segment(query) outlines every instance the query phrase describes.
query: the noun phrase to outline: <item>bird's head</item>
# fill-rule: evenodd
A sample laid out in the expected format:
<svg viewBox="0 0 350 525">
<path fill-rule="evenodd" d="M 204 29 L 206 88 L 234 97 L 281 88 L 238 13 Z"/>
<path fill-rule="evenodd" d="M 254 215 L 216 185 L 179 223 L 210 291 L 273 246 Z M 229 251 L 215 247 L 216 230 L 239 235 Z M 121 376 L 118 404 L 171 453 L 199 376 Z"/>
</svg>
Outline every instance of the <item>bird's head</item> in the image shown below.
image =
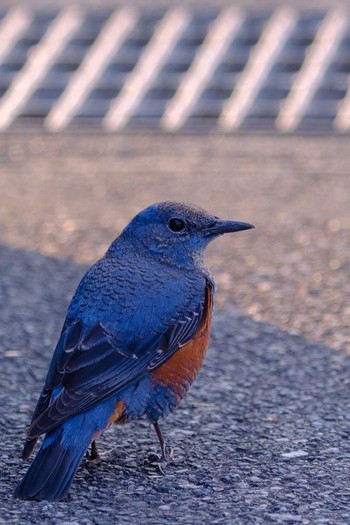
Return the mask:
<svg viewBox="0 0 350 525">
<path fill-rule="evenodd" d="M 121 239 L 132 243 L 135 248 L 139 247 L 148 251 L 164 261 L 181 266 L 191 265 L 195 262 L 201 260 L 206 246 L 217 237 L 225 233 L 235 232 L 255 227 L 250 224 L 242 222 L 221 219 L 192 204 L 167 201 L 151 205 L 134 217 L 121 234 Z"/>
</svg>

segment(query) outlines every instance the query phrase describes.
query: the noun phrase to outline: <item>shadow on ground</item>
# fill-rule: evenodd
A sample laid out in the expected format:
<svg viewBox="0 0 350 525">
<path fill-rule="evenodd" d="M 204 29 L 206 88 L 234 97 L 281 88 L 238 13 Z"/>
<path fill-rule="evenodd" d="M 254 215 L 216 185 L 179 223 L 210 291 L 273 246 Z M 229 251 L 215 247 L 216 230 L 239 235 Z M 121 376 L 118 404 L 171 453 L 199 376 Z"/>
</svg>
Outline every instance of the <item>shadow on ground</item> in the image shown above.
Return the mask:
<svg viewBox="0 0 350 525">
<path fill-rule="evenodd" d="M 48 363 L 62 324 L 67 303 L 86 267 L 77 264 L 0 246 L 0 286 L 2 307 L 0 313 L 0 348 L 1 352 L 0 401 L 3 413 L 0 424 L 2 448 L 0 516 L 6 516 L 6 523 L 95 524 L 154 524 L 177 523 L 192 524 L 329 523 L 346 524 L 350 523 L 349 488 L 350 446 L 349 393 L 350 357 L 323 346 L 283 332 L 273 326 L 257 322 L 233 309 L 216 311 L 211 348 L 199 378 L 184 404 L 162 425 L 175 450 L 177 462 L 169 467 L 164 478 L 145 466 L 142 461 L 156 446 L 156 439 L 149 425 L 143 422 L 112 429 L 103 437 L 100 449 L 110 451 L 110 459 L 93 471 L 81 468 L 70 493 L 65 501 L 53 504 L 15 501 L 11 495 L 25 467 L 19 458 L 25 429 L 44 379 Z"/>
</svg>

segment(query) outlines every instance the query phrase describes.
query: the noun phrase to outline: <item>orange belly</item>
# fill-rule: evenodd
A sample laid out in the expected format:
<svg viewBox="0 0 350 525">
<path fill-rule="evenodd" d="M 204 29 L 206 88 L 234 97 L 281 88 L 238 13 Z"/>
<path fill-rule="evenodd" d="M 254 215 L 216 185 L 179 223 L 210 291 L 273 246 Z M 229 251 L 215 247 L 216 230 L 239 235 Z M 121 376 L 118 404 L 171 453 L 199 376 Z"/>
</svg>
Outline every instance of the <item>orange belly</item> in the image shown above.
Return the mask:
<svg viewBox="0 0 350 525">
<path fill-rule="evenodd" d="M 152 379 L 157 383 L 165 387 L 169 387 L 181 398 L 183 397 L 192 384 L 200 369 L 209 344 L 213 303 L 212 290 L 207 283 L 206 290 L 206 299 L 204 307 L 203 316 L 200 326 L 194 338 L 188 343 L 177 351 L 168 361 L 153 372 L 152 373 Z"/>
</svg>

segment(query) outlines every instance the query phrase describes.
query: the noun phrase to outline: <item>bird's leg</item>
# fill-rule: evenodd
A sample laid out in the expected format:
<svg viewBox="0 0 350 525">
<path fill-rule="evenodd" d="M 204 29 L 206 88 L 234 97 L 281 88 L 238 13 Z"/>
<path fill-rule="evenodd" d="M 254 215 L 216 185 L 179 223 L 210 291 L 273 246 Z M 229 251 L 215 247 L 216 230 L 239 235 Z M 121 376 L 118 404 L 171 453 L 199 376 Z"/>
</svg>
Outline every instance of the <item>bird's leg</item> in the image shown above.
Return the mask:
<svg viewBox="0 0 350 525">
<path fill-rule="evenodd" d="M 164 439 L 158 422 L 154 422 L 153 425 L 155 429 L 158 439 L 160 443 L 162 453 L 161 460 L 166 462 L 170 462 L 174 457 L 173 450 L 170 446 L 167 446 Z"/>
<path fill-rule="evenodd" d="M 85 461 L 85 465 L 88 469 L 89 468 L 99 465 L 101 462 L 101 457 L 97 449 L 96 441 L 94 439 L 91 444 L 91 449 L 90 454 L 87 450 L 86 456 L 87 460 Z"/>
<path fill-rule="evenodd" d="M 97 447 L 95 439 L 91 444 L 91 449 L 90 458 L 91 460 L 95 460 L 99 458 L 100 458 L 99 451 L 98 453 Z"/>
<path fill-rule="evenodd" d="M 162 455 L 160 456 L 157 454 L 151 454 L 149 458 L 149 463 L 156 463 L 161 473 L 164 474 L 164 469 L 166 465 L 172 461 L 174 457 L 173 450 L 170 446 L 167 446 L 164 439 L 158 422 L 154 422 L 153 425 L 157 435 L 161 448 Z"/>
</svg>

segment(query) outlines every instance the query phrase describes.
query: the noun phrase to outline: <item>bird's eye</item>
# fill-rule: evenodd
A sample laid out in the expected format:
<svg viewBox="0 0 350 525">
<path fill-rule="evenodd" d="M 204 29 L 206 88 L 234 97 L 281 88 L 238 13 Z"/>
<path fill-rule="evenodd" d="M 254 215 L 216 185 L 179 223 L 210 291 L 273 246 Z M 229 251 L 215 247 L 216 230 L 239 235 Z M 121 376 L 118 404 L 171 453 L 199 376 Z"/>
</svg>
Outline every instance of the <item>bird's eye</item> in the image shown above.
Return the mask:
<svg viewBox="0 0 350 525">
<path fill-rule="evenodd" d="M 172 218 L 168 221 L 168 223 L 167 225 L 171 232 L 178 233 L 183 232 L 186 228 L 186 223 L 183 219 L 177 218 Z"/>
</svg>

